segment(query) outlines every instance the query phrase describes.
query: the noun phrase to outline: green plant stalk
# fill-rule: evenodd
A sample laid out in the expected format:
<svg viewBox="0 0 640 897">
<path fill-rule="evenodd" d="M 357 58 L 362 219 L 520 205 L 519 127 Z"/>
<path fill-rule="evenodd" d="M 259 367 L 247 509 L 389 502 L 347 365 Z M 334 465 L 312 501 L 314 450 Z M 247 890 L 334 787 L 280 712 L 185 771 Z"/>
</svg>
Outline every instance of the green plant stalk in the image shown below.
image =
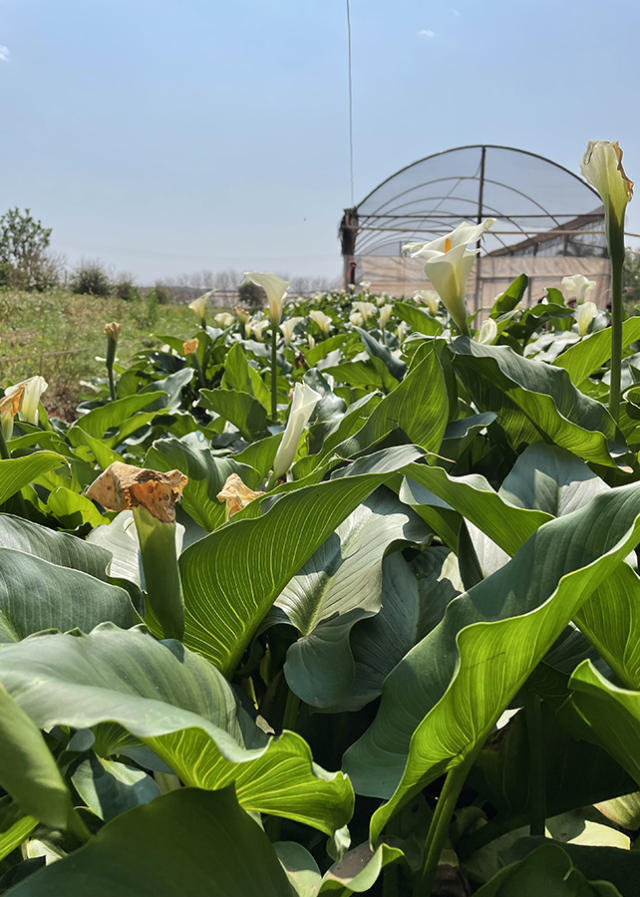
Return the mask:
<svg viewBox="0 0 640 897">
<path fill-rule="evenodd" d="M 530 836 L 544 836 L 546 819 L 546 790 L 544 760 L 542 745 L 543 732 L 542 725 L 541 698 L 533 692 L 527 692 L 524 705 L 528 746 L 530 828 Z"/>
<path fill-rule="evenodd" d="M 276 349 L 278 329 L 276 324 L 272 321 L 271 334 L 271 417 L 273 421 L 277 421 L 277 389 L 276 370 L 277 366 L 276 359 Z"/>
<path fill-rule="evenodd" d="M 431 894 L 442 850 L 447 840 L 451 818 L 456 806 L 457 801 L 467 776 L 474 762 L 479 749 L 479 747 L 470 752 L 464 760 L 457 766 L 449 770 L 436 805 L 435 811 L 429 827 L 425 843 L 422 868 L 414 883 L 413 897 L 427 897 Z"/>
<path fill-rule="evenodd" d="M 10 459 L 11 457 L 4 435 L 0 427 L 0 458 L 5 459 Z"/>
<path fill-rule="evenodd" d="M 301 702 L 299 697 L 288 687 L 282 722 L 282 730 L 287 729 L 291 731 L 296 731 L 295 727 Z"/>
<path fill-rule="evenodd" d="M 116 345 L 116 341 L 111 336 L 107 336 L 106 366 L 107 368 L 110 396 L 112 401 L 117 398 L 113 371 L 113 367 L 115 359 Z"/>
<path fill-rule="evenodd" d="M 201 388 L 206 388 L 207 384 L 205 379 L 204 372 L 203 368 L 198 357 L 197 352 L 189 354 L 191 359 L 194 367 L 197 373 L 198 378 Z"/>
<path fill-rule="evenodd" d="M 139 540 L 142 566 L 144 574 L 146 590 L 153 613 L 162 628 L 165 637 L 183 640 L 185 620 L 184 603 L 175 545 L 175 522 L 169 523 L 158 520 L 146 508 L 139 506 L 132 509 Z"/>
<path fill-rule="evenodd" d="M 617 423 L 619 416 L 621 389 L 622 337 L 623 309 L 622 290 L 624 255 L 624 220 L 620 227 L 616 221 L 608 220 L 606 228 L 611 266 L 611 357 L 609 409 L 611 415 Z"/>
</svg>

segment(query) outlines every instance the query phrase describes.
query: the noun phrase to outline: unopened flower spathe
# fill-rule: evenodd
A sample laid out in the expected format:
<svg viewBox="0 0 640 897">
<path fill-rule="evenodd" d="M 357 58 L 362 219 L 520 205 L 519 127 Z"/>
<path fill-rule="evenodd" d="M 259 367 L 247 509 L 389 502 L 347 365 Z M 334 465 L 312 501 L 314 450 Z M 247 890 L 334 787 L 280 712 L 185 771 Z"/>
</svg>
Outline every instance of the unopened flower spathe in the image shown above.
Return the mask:
<svg viewBox="0 0 640 897">
<path fill-rule="evenodd" d="M 626 206 L 633 194 L 633 182 L 626 176 L 622 164 L 622 151 L 617 141 L 589 141 L 585 152 L 581 160 L 581 172 L 588 182 L 596 189 L 603 201 L 606 215 L 612 217 L 619 226 L 623 225 Z"/>
<path fill-rule="evenodd" d="M 272 479 L 276 480 L 286 473 L 294 460 L 300 437 L 320 398 L 320 394 L 305 383 L 295 383 L 291 407 L 286 427 L 275 457 L 274 462 Z"/>
</svg>

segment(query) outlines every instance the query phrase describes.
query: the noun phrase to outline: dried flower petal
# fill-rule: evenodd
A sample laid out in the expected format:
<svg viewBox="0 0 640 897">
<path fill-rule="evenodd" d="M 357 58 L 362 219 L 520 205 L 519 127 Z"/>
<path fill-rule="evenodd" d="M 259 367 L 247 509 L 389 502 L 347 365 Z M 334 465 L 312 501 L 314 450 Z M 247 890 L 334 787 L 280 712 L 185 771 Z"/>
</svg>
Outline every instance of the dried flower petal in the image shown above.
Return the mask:
<svg viewBox="0 0 640 897">
<path fill-rule="evenodd" d="M 160 521 L 170 523 L 175 522 L 175 505 L 188 481 L 188 477 L 179 471 L 160 472 L 114 461 L 91 485 L 87 492 L 88 497 L 98 502 L 104 507 L 115 512 L 140 506 L 145 507 L 150 514 Z"/>
</svg>

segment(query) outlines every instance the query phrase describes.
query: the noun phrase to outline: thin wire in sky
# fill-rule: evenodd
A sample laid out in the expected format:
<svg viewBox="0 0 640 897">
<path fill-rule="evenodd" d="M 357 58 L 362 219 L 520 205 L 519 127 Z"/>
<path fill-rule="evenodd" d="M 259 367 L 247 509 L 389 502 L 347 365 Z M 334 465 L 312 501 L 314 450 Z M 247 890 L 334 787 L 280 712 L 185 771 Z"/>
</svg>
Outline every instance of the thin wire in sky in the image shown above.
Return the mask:
<svg viewBox="0 0 640 897">
<path fill-rule="evenodd" d="M 351 201 L 351 206 L 355 205 L 354 190 L 354 172 L 353 149 L 353 106 L 352 83 L 352 68 L 351 35 L 350 8 L 349 0 L 346 0 L 347 31 L 348 43 L 348 106 L 349 128 L 350 177 Z"/>
</svg>

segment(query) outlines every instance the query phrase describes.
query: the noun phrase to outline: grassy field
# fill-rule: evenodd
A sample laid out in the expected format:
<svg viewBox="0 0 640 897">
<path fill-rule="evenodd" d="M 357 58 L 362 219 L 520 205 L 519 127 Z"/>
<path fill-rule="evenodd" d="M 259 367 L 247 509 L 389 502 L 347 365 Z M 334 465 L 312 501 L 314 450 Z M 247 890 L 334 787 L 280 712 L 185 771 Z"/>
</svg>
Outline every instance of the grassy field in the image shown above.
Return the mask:
<svg viewBox="0 0 640 897">
<path fill-rule="evenodd" d="M 161 336 L 168 334 L 185 338 L 196 330 L 196 317 L 186 305 L 162 305 L 143 299 L 128 302 L 115 298 L 104 298 L 59 291 L 48 293 L 24 293 L 0 290 L 0 378 L 5 385 L 40 373 L 49 382 L 49 388 L 43 399 L 49 413 L 64 417 L 73 417 L 73 410 L 80 396 L 87 392 L 79 382 L 104 374 L 105 338 L 103 332 L 104 324 L 113 320 L 121 323 L 123 328 L 118 347 L 118 358 L 126 363 L 138 350 L 162 344 Z"/>
</svg>

